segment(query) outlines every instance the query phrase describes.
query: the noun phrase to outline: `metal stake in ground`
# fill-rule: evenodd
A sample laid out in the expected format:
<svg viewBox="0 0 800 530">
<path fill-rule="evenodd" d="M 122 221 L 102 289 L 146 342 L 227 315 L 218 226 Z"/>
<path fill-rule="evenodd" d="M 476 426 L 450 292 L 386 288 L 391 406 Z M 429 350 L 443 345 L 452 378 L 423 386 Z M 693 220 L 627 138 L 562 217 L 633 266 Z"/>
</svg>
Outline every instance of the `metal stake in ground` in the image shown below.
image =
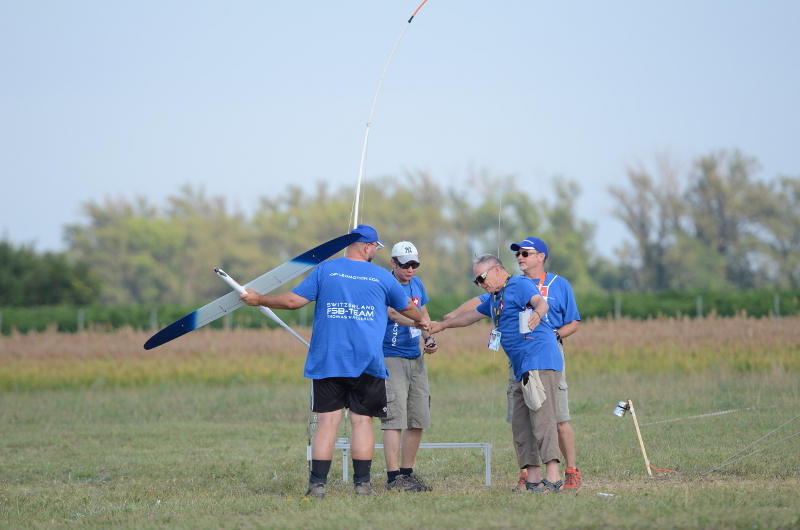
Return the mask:
<svg viewBox="0 0 800 530">
<path fill-rule="evenodd" d="M 652 476 L 651 467 L 643 442 L 635 412 L 632 402 L 632 400 L 628 399 L 627 404 L 633 418 L 639 442 L 643 456 L 645 462 L 648 475 Z"/>
</svg>

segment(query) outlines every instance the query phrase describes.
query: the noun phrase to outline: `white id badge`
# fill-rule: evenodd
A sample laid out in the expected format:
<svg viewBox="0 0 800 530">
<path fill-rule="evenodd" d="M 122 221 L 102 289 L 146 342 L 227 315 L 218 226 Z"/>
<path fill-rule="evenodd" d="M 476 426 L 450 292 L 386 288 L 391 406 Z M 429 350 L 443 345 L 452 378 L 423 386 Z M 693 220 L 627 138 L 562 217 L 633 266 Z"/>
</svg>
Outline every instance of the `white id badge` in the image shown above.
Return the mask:
<svg viewBox="0 0 800 530">
<path fill-rule="evenodd" d="M 416 338 L 420 336 L 421 334 L 421 330 L 417 328 L 410 328 L 410 333 L 412 338 Z"/>
<path fill-rule="evenodd" d="M 501 332 L 497 330 L 491 330 L 489 339 L 488 344 L 488 348 L 498 352 L 500 346 Z"/>
<path fill-rule="evenodd" d="M 531 332 L 531 328 L 529 327 L 528 322 L 533 310 L 530 308 L 528 308 L 523 311 L 519 313 L 519 332 L 523 334 Z"/>
</svg>

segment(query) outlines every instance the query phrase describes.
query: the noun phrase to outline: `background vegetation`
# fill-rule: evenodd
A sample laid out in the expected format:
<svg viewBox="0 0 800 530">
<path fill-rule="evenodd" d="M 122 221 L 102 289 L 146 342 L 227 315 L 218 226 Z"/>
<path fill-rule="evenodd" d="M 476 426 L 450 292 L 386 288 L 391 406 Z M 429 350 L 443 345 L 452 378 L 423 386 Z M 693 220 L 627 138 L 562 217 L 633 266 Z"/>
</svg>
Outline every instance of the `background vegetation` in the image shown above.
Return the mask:
<svg viewBox="0 0 800 530">
<path fill-rule="evenodd" d="M 660 160 L 655 175 L 643 167 L 629 168 L 626 181 L 610 189 L 617 205 L 614 214 L 627 226 L 631 242 L 619 249 L 608 248 L 590 220 L 582 219 L 574 204 L 581 190 L 575 183 L 556 178 L 549 186 L 518 181 L 511 176 L 473 175 L 465 186 L 444 186 L 433 176 L 425 173 L 367 182 L 362 209 L 365 220 L 376 227 L 385 243 L 413 240 L 423 257 L 420 272 L 433 298 L 448 296 L 467 298 L 479 292 L 469 281 L 472 255 L 498 251 L 510 270 L 516 269 L 508 244 L 533 234 L 547 241 L 550 252 L 547 268 L 569 279 L 577 295 L 586 298 L 637 292 L 727 293 L 733 290 L 766 290 L 796 293 L 800 288 L 800 177 L 779 176 L 768 183 L 755 178 L 758 162 L 737 151 L 712 153 L 698 158 L 687 172 L 680 172 L 667 160 Z M 188 186 L 166 200 L 166 205 L 155 205 L 142 198 L 90 201 L 83 205 L 85 221 L 65 228 L 66 253 L 37 255 L 31 245 L 18 247 L 0 241 L 0 306 L 31 307 L 56 304 L 153 306 L 171 304 L 194 305 L 212 300 L 228 289 L 212 272 L 219 266 L 244 283 L 318 243 L 348 231 L 353 189 L 330 190 L 323 181 L 312 194 L 290 184 L 261 199 L 260 207 L 250 217 L 230 208 L 223 197 L 210 197 Z M 388 250 L 377 256 L 377 264 L 388 266 Z M 641 316 L 659 312 L 648 308 L 628 313 Z"/>
<path fill-rule="evenodd" d="M 725 316 L 744 315 L 759 317 L 776 317 L 797 315 L 800 311 L 800 291 L 736 290 L 727 292 L 707 291 L 681 291 L 602 293 L 578 294 L 576 298 L 582 319 L 601 318 L 636 318 Z M 50 329 L 67 332 L 86 330 L 102 331 L 130 327 L 143 330 L 155 330 L 177 320 L 196 309 L 198 305 L 184 304 L 172 304 L 109 306 L 97 304 L 85 307 L 68 305 L 0 308 L 0 331 L 9 336 L 14 330 L 24 333 L 32 330 L 43 331 Z M 255 329 L 270 327 L 275 329 L 276 324 L 253 309 L 242 308 L 225 318 L 212 322 L 209 326 L 216 329 L 244 328 Z M 431 299 L 427 307 L 432 318 L 438 320 L 465 301 L 465 296 L 441 295 Z M 297 311 L 275 311 L 283 321 L 295 327 L 308 327 L 312 325 L 314 303 Z"/>
</svg>

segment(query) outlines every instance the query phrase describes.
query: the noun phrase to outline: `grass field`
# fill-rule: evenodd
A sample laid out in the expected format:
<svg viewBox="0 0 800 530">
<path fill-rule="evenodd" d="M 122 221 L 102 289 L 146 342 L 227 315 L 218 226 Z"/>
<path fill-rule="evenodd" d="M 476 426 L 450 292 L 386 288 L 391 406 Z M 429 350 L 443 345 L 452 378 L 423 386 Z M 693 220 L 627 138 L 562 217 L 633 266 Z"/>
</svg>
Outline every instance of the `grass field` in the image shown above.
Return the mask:
<svg viewBox="0 0 800 530">
<path fill-rule="evenodd" d="M 354 497 L 350 484 L 341 484 L 341 457 L 335 456 L 327 498 L 305 500 L 308 387 L 302 377 L 303 346 L 281 331 L 197 332 L 148 353 L 140 348 L 149 334 L 126 330 L 111 334 L 31 334 L 0 338 L 0 528 L 77 526 L 127 528 L 518 528 L 526 526 L 601 528 L 799 528 L 800 520 L 800 417 L 781 427 L 800 413 L 800 318 L 776 320 L 736 319 L 586 322 L 567 347 L 572 419 L 585 486 L 578 494 L 510 495 L 517 473 L 505 411 L 506 359 L 482 348 L 489 328 L 477 327 L 440 334 L 441 351 L 430 359 L 433 428 L 426 432 L 425 442 L 491 442 L 493 446 L 493 486 L 485 487 L 480 450 L 421 450 L 415 468 L 436 490 L 425 494 L 388 494 L 366 499 Z M 678 471 L 647 476 L 632 420 L 611 415 L 615 403 L 628 397 L 633 400 L 649 457 L 654 467 Z M 377 485 L 385 480 L 382 452 L 376 451 L 372 477 Z M 741 459 L 710 472 L 733 456 Z M 729 410 L 729 414 L 694 417 Z"/>
</svg>

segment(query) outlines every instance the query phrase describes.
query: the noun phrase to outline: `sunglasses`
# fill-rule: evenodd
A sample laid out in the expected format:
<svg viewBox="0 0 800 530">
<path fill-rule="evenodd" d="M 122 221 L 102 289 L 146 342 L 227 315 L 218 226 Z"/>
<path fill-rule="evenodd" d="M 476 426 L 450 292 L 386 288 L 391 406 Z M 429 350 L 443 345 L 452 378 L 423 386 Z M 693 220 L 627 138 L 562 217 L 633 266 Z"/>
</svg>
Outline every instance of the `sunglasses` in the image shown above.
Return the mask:
<svg viewBox="0 0 800 530">
<path fill-rule="evenodd" d="M 398 267 L 405 270 L 409 268 L 411 268 L 415 270 L 420 266 L 420 264 L 416 262 L 409 262 L 405 264 L 402 264 L 398 262 L 396 262 Z"/>
<path fill-rule="evenodd" d="M 476 285 L 482 285 L 485 281 L 489 272 L 495 267 L 491 267 L 491 268 L 476 277 L 472 282 Z"/>
<path fill-rule="evenodd" d="M 529 257 L 529 256 L 538 254 L 539 253 L 535 251 L 531 251 L 524 250 L 515 252 L 515 256 L 518 257 L 521 255 L 525 258 Z"/>
</svg>

